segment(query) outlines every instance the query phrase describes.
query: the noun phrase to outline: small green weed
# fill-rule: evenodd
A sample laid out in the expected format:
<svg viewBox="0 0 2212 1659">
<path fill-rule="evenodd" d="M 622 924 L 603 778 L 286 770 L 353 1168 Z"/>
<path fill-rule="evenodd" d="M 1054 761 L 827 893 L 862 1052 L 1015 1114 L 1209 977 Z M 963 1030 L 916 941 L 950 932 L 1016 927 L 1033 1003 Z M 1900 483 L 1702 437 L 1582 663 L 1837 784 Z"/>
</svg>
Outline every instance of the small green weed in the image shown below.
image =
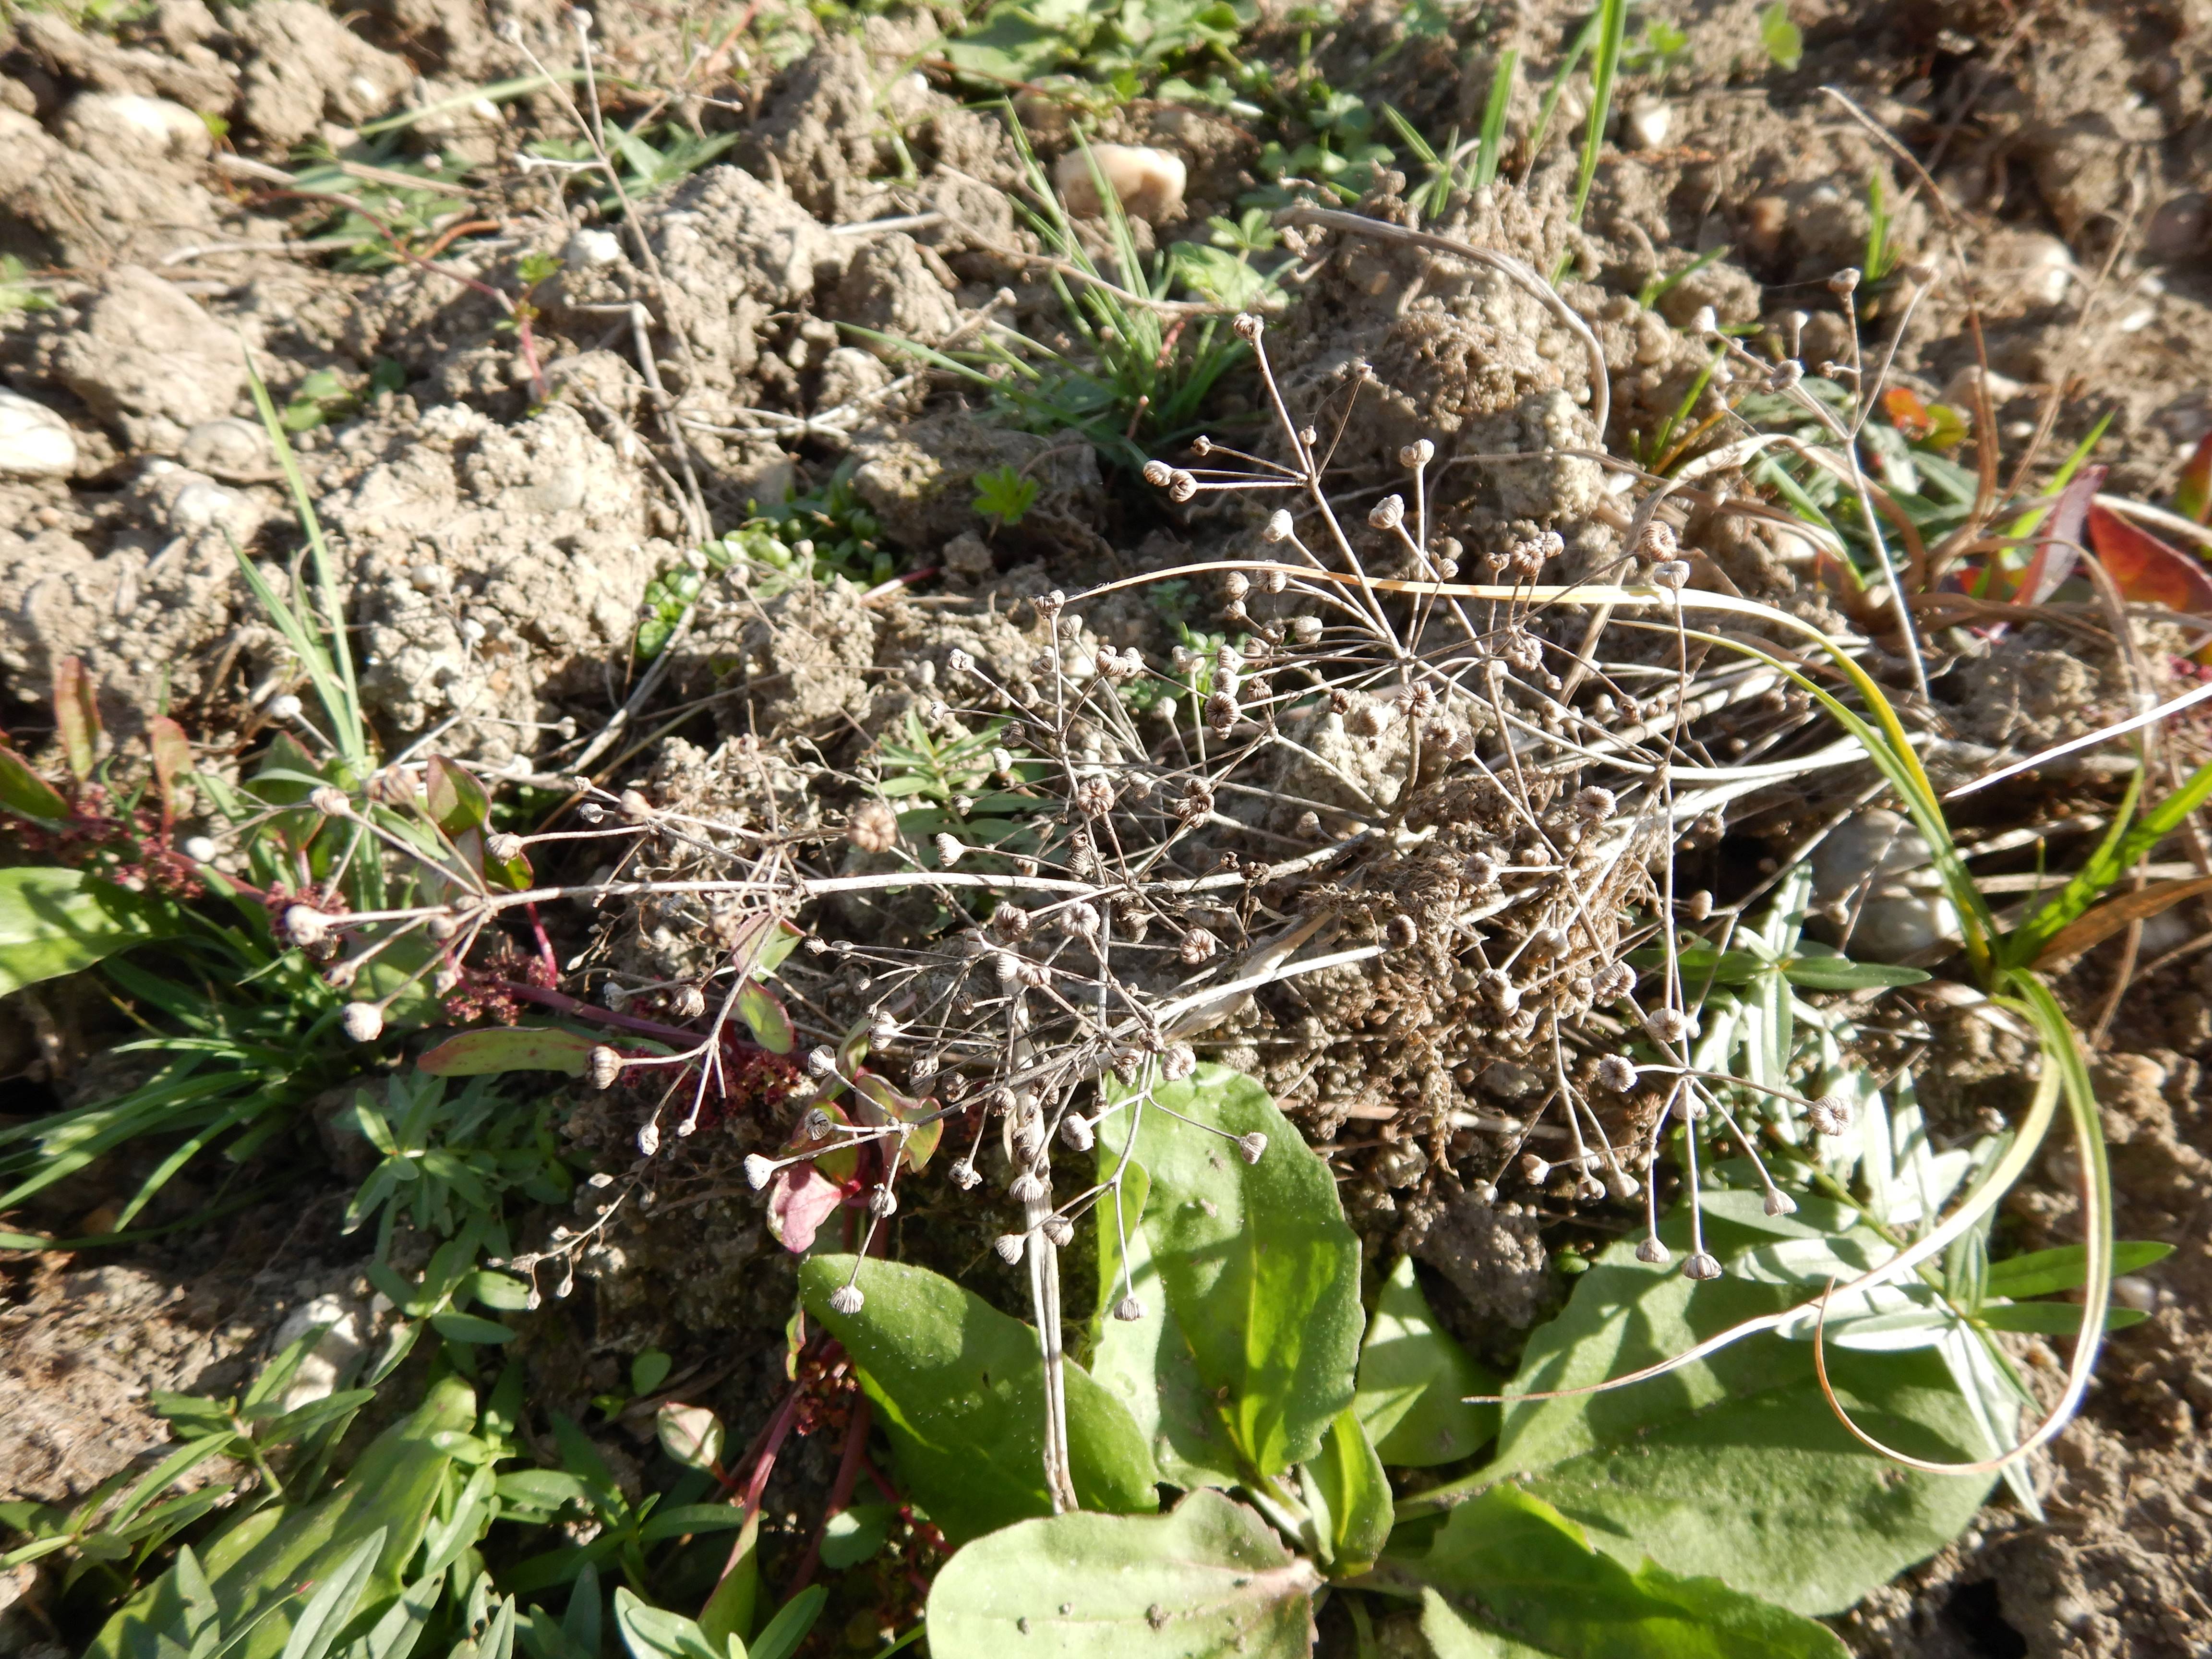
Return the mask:
<svg viewBox="0 0 2212 1659">
<path fill-rule="evenodd" d="M 567 1201 L 574 1180 L 562 1158 L 548 1100 L 526 1104 L 502 1092 L 493 1076 L 477 1076 L 449 1096 L 446 1079 L 417 1072 L 390 1077 L 380 1108 L 366 1090 L 357 1091 L 343 1120 L 380 1154 L 380 1160 L 347 1207 L 343 1230 L 349 1233 L 374 1220 L 377 1258 L 387 1257 L 393 1229 L 403 1218 L 421 1233 L 476 1242 L 491 1257 L 512 1255 L 506 1231 L 506 1200 L 511 1192 L 549 1206 Z"/>
<path fill-rule="evenodd" d="M 1803 44 L 1802 30 L 1790 18 L 1786 0 L 1774 0 L 1759 14 L 1760 40 L 1771 63 L 1784 73 L 1795 72 L 1802 59 Z"/>
<path fill-rule="evenodd" d="M 26 264 L 17 256 L 0 254 L 0 323 L 15 316 L 52 309 L 54 302 L 38 282 L 29 277 Z"/>
<path fill-rule="evenodd" d="M 1018 525 L 1034 504 L 1041 489 L 1037 480 L 1024 476 L 1010 465 L 980 472 L 975 476 L 974 502 L 978 514 L 1003 528 Z"/>
</svg>

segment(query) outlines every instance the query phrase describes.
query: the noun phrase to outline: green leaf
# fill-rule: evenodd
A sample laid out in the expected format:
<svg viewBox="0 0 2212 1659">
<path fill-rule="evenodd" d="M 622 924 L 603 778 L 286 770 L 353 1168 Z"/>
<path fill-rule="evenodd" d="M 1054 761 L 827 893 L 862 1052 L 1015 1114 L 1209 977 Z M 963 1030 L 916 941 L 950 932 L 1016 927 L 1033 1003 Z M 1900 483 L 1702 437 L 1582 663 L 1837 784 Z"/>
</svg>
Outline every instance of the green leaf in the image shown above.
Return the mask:
<svg viewBox="0 0 2212 1659">
<path fill-rule="evenodd" d="M 103 729 L 98 709 L 96 688 L 78 657 L 66 656 L 56 665 L 53 704 L 65 760 L 73 775 L 81 782 L 89 779 L 99 754 Z"/>
<path fill-rule="evenodd" d="M 680 1504 L 656 1510 L 640 1529 L 640 1540 L 649 1542 L 689 1534 L 708 1534 L 741 1529 L 747 1517 L 739 1508 L 726 1504 Z"/>
<path fill-rule="evenodd" d="M 881 1548 L 895 1510 L 886 1504 L 854 1504 L 832 1516 L 825 1525 L 820 1555 L 823 1565 L 840 1571 L 872 1558 Z"/>
<path fill-rule="evenodd" d="M 489 797 L 481 783 L 458 763 L 434 754 L 427 762 L 425 804 L 431 817 L 449 836 L 456 836 L 469 830 L 481 830 L 489 819 Z"/>
<path fill-rule="evenodd" d="M 557 1071 L 574 1077 L 583 1075 L 596 1040 L 589 1036 L 556 1028 L 505 1027 L 466 1031 L 446 1040 L 422 1055 L 416 1065 L 422 1072 L 440 1077 L 473 1076 L 521 1071 Z"/>
<path fill-rule="evenodd" d="M 1355 1408 L 1382 1462 L 1402 1467 L 1427 1467 L 1455 1462 L 1472 1454 L 1497 1432 L 1499 1407 L 1467 1404 L 1465 1395 L 1498 1394 L 1501 1381 L 1473 1360 L 1455 1340 L 1438 1328 L 1415 1279 L 1412 1257 L 1402 1257 L 1382 1286 L 1358 1364 Z"/>
<path fill-rule="evenodd" d="M 664 1351 L 655 1348 L 648 1348 L 640 1352 L 634 1358 L 630 1369 L 630 1387 L 634 1397 L 653 1394 L 666 1378 L 672 1368 L 672 1358 Z"/>
<path fill-rule="evenodd" d="M 816 1256 L 800 1266 L 802 1304 L 849 1352 L 880 1414 L 899 1467 L 902 1484 L 955 1545 L 1023 1518 L 1051 1512 L 1042 1468 L 1045 1401 L 1043 1364 L 1036 1333 L 946 1278 L 921 1268 L 869 1259 L 858 1280 L 865 1304 L 852 1316 L 830 1310 L 829 1297 L 853 1277 L 853 1256 Z M 1138 1427 L 1124 1407 L 1072 1360 L 1065 1364 L 1067 1430 L 1074 1490 L 1085 1508 L 1117 1511 L 1149 1510 L 1157 1505 L 1156 1470 Z"/>
<path fill-rule="evenodd" d="M 1234 1653 L 1244 1659 L 1304 1659 L 1311 1649 L 1314 1592 L 1321 1581 L 1311 1563 L 1287 1553 L 1258 1514 L 1215 1492 L 1192 1492 L 1166 1516 L 1137 1518 L 1076 1513 L 1020 1522 L 963 1548 L 939 1572 L 928 1596 L 926 1627 L 933 1659 L 1004 1659 L 1011 1654 L 1048 1659 L 1173 1659 Z"/>
<path fill-rule="evenodd" d="M 828 1591 L 817 1584 L 803 1590 L 791 1599 L 776 1613 L 749 1646 L 748 1659 L 789 1659 L 813 1627 L 827 1600 Z"/>
<path fill-rule="evenodd" d="M 1401 1563 L 1407 1572 L 1425 1583 L 1423 1630 L 1441 1657 L 1557 1655 L 1567 1659 L 1845 1659 L 1849 1651 L 1832 1632 L 1812 1620 L 1730 1589 L 1712 1577 L 1680 1577 L 1648 1562 L 1632 1568 L 1589 1547 L 1578 1528 L 1545 1503 L 1507 1484 L 1455 1509 L 1425 1553 Z"/>
<path fill-rule="evenodd" d="M 718 1416 L 708 1408 L 668 1401 L 662 1403 L 656 1414 L 657 1438 L 665 1455 L 684 1468 L 709 1470 L 720 1459 L 725 1441 L 725 1430 Z"/>
<path fill-rule="evenodd" d="M 469 1344 L 502 1344 L 513 1340 L 517 1334 L 510 1328 L 481 1317 L 456 1312 L 446 1311 L 429 1315 L 428 1323 L 440 1335 L 454 1341 Z"/>
<path fill-rule="evenodd" d="M 786 1056 L 793 1052 L 796 1042 L 795 1028 L 779 999 L 764 986 L 755 981 L 748 981 L 738 994 L 737 1010 L 759 1045 L 770 1052 Z"/>
<path fill-rule="evenodd" d="M 1339 1579 L 1358 1576 L 1370 1569 L 1389 1540 L 1393 1521 L 1393 1498 L 1383 1467 L 1353 1410 L 1348 1407 L 1332 1425 L 1316 1458 L 1302 1466 L 1301 1486 L 1330 1552 L 1330 1576 Z"/>
<path fill-rule="evenodd" d="M 1826 957 L 1807 954 L 1784 962 L 1783 973 L 1791 984 L 1808 989 L 1845 992 L 1876 988 L 1892 988 L 1925 982 L 1932 976 L 1924 970 L 1895 965 L 1856 962 L 1839 955 Z"/>
<path fill-rule="evenodd" d="M 2020 1255 L 1988 1265 L 1984 1287 L 1985 1296 L 2016 1300 L 2079 1288 L 2087 1279 L 2086 1251 L 2083 1246 L 2074 1245 Z M 2122 1240 L 2113 1246 L 2112 1273 L 2116 1276 L 2138 1271 L 2172 1255 L 2173 1246 L 2150 1242 Z"/>
<path fill-rule="evenodd" d="M 1984 1304 L 1973 1317 L 1991 1329 L 2049 1334 L 2075 1335 L 2082 1328 L 2083 1310 L 2078 1305 L 2063 1303 L 2028 1303 L 2021 1304 Z M 2107 1310 L 2104 1328 L 2108 1332 L 2125 1329 L 2143 1322 L 2148 1316 L 2142 1310 L 2117 1307 Z"/>
<path fill-rule="evenodd" d="M 1200 1383 L 1188 1341 L 1167 1303 L 1140 1220 L 1149 1192 L 1149 1175 L 1132 1159 L 1122 1172 L 1118 1228 L 1111 1197 L 1101 1200 L 1097 1231 L 1100 1250 L 1101 1317 L 1091 1367 L 1093 1376 L 1127 1406 L 1152 1449 L 1162 1478 L 1179 1486 L 1232 1486 L 1239 1480 L 1237 1462 L 1218 1406 Z M 1126 1322 L 1108 1317 L 1108 1311 L 1124 1292 L 1120 1242 L 1127 1239 L 1128 1284 L 1142 1306 L 1139 1319 Z M 1101 1142 L 1098 1146 L 1099 1177 L 1103 1182 L 1112 1177 L 1120 1159 Z"/>
<path fill-rule="evenodd" d="M 1796 71 L 1802 61 L 1803 48 L 1802 31 L 1790 18 L 1785 0 L 1774 0 L 1759 14 L 1760 38 L 1771 62 L 1785 73 Z"/>
<path fill-rule="evenodd" d="M 719 1644 L 732 1636 L 742 1641 L 750 1632 L 761 1588 L 758 1553 L 759 1508 L 750 1509 L 732 1550 L 733 1563 L 716 1586 L 701 1615 L 700 1622 L 709 1640 Z"/>
<path fill-rule="evenodd" d="M 613 1596 L 617 1626 L 633 1659 L 730 1659 L 730 1655 L 708 1641 L 698 1624 L 679 1613 L 652 1607 L 625 1587 L 617 1587 Z"/>
<path fill-rule="evenodd" d="M 366 1591 L 386 1539 L 381 1528 L 365 1538 L 319 1583 L 295 1621 L 281 1659 L 319 1659 L 333 1644 Z"/>
<path fill-rule="evenodd" d="M 1895 1467 L 1853 1440 L 1821 1398 L 1808 1344 L 1765 1334 L 1645 1385 L 1506 1407 L 1495 1462 L 1471 1482 L 1486 1486 L 1509 1476 L 1590 1530 L 1593 1542 L 1632 1561 L 1648 1556 L 1671 1572 L 1715 1576 L 1803 1613 L 1837 1613 L 1950 1541 L 1977 1510 L 1992 1478 L 1932 1474 Z M 1803 1286 L 1758 1282 L 1735 1273 L 1704 1284 L 1638 1262 L 1626 1241 L 1608 1249 L 1578 1280 L 1565 1312 L 1534 1334 L 1508 1395 L 1587 1385 L 1656 1363 L 1740 1321 L 1793 1306 L 1806 1296 Z M 1826 1364 L 1838 1395 L 1868 1431 L 1909 1453 L 1940 1461 L 1966 1461 L 1980 1454 L 1972 1413 L 1933 1352 L 1861 1352 L 1830 1347 Z M 1808 1219 L 1832 1219 L 1808 1202 L 1798 1216 L 1740 1223 L 1709 1209 L 1705 1243 L 1725 1261 L 1779 1237 L 1820 1238 Z M 1679 1249 L 1686 1220 L 1668 1223 Z"/>
<path fill-rule="evenodd" d="M 218 1608 L 224 1630 L 242 1634 L 222 1659 L 278 1659 L 303 1611 L 294 1593 L 300 1583 L 330 1577 L 368 1539 L 380 1533 L 384 1539 L 356 1617 L 373 1618 L 399 1595 L 402 1571 L 415 1555 L 434 1516 L 453 1462 L 436 1443 L 441 1436 L 468 1431 L 477 1416 L 474 1391 L 456 1377 L 433 1383 L 420 1407 L 370 1443 L 336 1490 L 303 1508 L 276 1504 L 251 1514 L 207 1544 L 188 1572 L 184 1559 L 112 1616 L 88 1649 L 88 1659 L 175 1659 L 178 1647 L 191 1651 L 195 1606 L 203 1589 Z"/>
<path fill-rule="evenodd" d="M 1261 1474 L 1277 1474 L 1314 1455 L 1333 1420 L 1351 1401 L 1364 1316 L 1358 1298 L 1359 1249 L 1343 1216 L 1332 1176 L 1256 1082 L 1211 1063 L 1184 1080 L 1158 1085 L 1150 1097 L 1168 1110 L 1143 1110 L 1136 1096 L 1119 1096 L 1121 1117 L 1100 1136 L 1142 1162 L 1152 1177 L 1152 1194 L 1144 1224 L 1168 1303 L 1190 1345 L 1200 1382 L 1224 1399 L 1228 1431 L 1241 1456 Z M 1267 1148 L 1255 1166 L 1244 1164 L 1234 1139 L 1255 1131 L 1267 1136 Z"/>
<path fill-rule="evenodd" d="M 11 749 L 0 744 L 0 807 L 18 816 L 47 823 L 64 823 L 70 815 L 68 802 L 33 772 L 26 761 Z"/>
<path fill-rule="evenodd" d="M 83 969 L 124 948 L 181 932 L 182 921 L 168 907 L 150 902 L 113 884 L 78 871 L 46 866 L 0 868 L 0 996 L 25 986 Z"/>
</svg>

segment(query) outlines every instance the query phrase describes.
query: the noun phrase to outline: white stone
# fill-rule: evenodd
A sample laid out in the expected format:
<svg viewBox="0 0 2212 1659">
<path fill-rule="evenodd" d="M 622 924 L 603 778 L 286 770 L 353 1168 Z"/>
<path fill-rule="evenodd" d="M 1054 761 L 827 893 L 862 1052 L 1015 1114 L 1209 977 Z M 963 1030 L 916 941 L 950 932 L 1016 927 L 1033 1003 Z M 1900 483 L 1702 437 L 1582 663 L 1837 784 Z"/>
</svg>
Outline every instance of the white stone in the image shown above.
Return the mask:
<svg viewBox="0 0 2212 1659">
<path fill-rule="evenodd" d="M 1663 147 L 1671 131 L 1672 112 L 1670 106 L 1662 100 L 1644 94 L 1632 102 L 1626 115 L 1626 132 L 1638 149 L 1655 150 Z"/>
<path fill-rule="evenodd" d="M 1079 149 L 1064 155 L 1054 167 L 1054 179 L 1069 213 L 1079 217 L 1101 217 L 1103 209 L 1091 168 L 1095 161 L 1097 176 L 1113 189 L 1125 211 L 1132 216 L 1154 222 L 1181 208 L 1188 176 L 1185 162 L 1170 151 L 1148 147 L 1106 144 L 1091 146 L 1087 152 Z"/>
<path fill-rule="evenodd" d="M 9 391 L 0 391 L 0 475 L 17 477 L 69 477 L 76 467 L 77 452 L 74 435 L 64 416 L 43 404 Z"/>
<path fill-rule="evenodd" d="M 337 1295 L 319 1295 L 289 1316 L 278 1329 L 273 1342 L 278 1353 L 319 1326 L 329 1327 L 306 1356 L 282 1398 L 282 1409 L 288 1412 L 327 1397 L 336 1391 L 345 1370 L 363 1350 L 366 1341 L 354 1305 Z"/>
<path fill-rule="evenodd" d="M 616 263 L 623 258 L 621 240 L 615 234 L 604 229 L 586 228 L 574 231 L 564 247 L 562 258 L 565 264 L 584 269 L 598 268 Z"/>
</svg>

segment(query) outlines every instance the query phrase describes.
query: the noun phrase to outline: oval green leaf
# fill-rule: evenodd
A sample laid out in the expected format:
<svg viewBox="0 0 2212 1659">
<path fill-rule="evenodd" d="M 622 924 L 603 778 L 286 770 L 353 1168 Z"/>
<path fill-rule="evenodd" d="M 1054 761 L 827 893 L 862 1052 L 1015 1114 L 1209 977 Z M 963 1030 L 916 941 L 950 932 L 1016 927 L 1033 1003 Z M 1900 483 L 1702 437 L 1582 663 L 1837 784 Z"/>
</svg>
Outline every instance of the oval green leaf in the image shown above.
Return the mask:
<svg viewBox="0 0 2212 1659">
<path fill-rule="evenodd" d="M 812 1257 L 799 1271 L 802 1304 L 851 1353 L 891 1443 L 902 1484 L 955 1545 L 1051 1510 L 1042 1473 L 1045 1376 L 1037 1333 L 951 1280 L 925 1269 L 870 1259 L 856 1281 L 866 1300 L 856 1314 L 841 1314 L 829 1307 L 830 1295 L 853 1278 L 854 1257 Z M 1072 1360 L 1064 1366 L 1069 1453 L 1076 1493 L 1086 1509 L 1139 1512 L 1157 1506 L 1156 1471 L 1140 1431 L 1126 1408 Z"/>
<path fill-rule="evenodd" d="M 1257 1082 L 1217 1065 L 1205 1065 L 1187 1079 L 1157 1085 L 1152 1097 L 1169 1109 L 1143 1111 L 1128 1145 L 1136 1100 L 1127 1096 L 1098 1136 L 1117 1159 L 1127 1151 L 1150 1171 L 1151 1194 L 1143 1224 L 1167 1301 L 1188 1340 L 1201 1384 L 1224 1400 L 1229 1433 L 1240 1455 L 1261 1474 L 1277 1474 L 1314 1455 L 1336 1416 L 1352 1402 L 1364 1314 L 1358 1296 L 1359 1244 L 1343 1217 L 1333 1177 Z M 1234 1140 L 1255 1131 L 1267 1139 L 1257 1164 L 1246 1165 Z"/>
<path fill-rule="evenodd" d="M 1401 1257 L 1381 1288 L 1358 1364 L 1355 1410 L 1384 1464 L 1419 1468 L 1453 1462 L 1471 1455 L 1496 1433 L 1499 1407 L 1467 1403 L 1467 1395 L 1498 1394 L 1500 1380 L 1471 1358 L 1459 1343 L 1438 1327 L 1415 1278 L 1413 1259 Z"/>
<path fill-rule="evenodd" d="M 1256 1512 L 1208 1489 L 1192 1492 L 1166 1516 L 1130 1517 L 1077 1513 L 1021 1522 L 964 1547 L 939 1572 L 927 1600 L 927 1633 L 934 1659 L 1171 1659 L 1234 1653 L 1244 1659 L 1305 1659 L 1313 1641 L 1312 1602 L 1320 1579 L 1311 1564 L 1286 1552 Z"/>
<path fill-rule="evenodd" d="M 114 884 L 78 871 L 47 866 L 22 866 L 0 870 L 0 995 L 94 965 L 103 958 L 131 945 L 179 932 L 179 921 L 167 908 Z"/>
</svg>

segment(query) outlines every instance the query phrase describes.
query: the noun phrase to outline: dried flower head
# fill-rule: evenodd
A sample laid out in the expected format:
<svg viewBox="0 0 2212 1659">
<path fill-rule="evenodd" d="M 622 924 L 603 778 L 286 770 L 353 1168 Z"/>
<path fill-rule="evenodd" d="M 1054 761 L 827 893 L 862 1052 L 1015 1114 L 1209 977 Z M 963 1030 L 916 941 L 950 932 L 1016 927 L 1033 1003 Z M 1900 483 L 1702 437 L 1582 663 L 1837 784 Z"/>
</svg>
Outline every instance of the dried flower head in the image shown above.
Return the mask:
<svg viewBox="0 0 2212 1659">
<path fill-rule="evenodd" d="M 1017 1264 L 1021 1261 L 1026 1247 L 1026 1235 L 1018 1233 L 1007 1233 L 997 1237 L 993 1242 L 993 1249 L 1001 1260 L 1010 1265 Z"/>
<path fill-rule="evenodd" d="M 1403 521 L 1405 514 L 1405 503 L 1402 496 L 1394 493 L 1384 496 L 1371 507 L 1367 520 L 1371 527 L 1386 531 L 1399 526 Z"/>
<path fill-rule="evenodd" d="M 1848 1131 L 1853 1121 L 1853 1104 L 1846 1095 L 1832 1092 L 1812 1100 L 1806 1108 L 1806 1121 L 1817 1133 L 1828 1136 L 1838 1136 Z"/>
<path fill-rule="evenodd" d="M 1671 1259 L 1669 1250 L 1655 1237 L 1648 1237 L 1638 1243 L 1635 1254 L 1638 1261 L 1647 1265 L 1663 1266 Z"/>
<path fill-rule="evenodd" d="M 864 852 L 877 854 L 890 852 L 898 842 L 897 813 L 886 800 L 871 799 L 856 807 L 849 817 L 846 834 L 849 842 Z"/>
<path fill-rule="evenodd" d="M 829 1299 L 829 1306 L 833 1312 L 843 1316 L 850 1316 L 860 1311 L 865 1301 L 864 1296 L 856 1285 L 848 1284 L 833 1291 Z"/>
<path fill-rule="evenodd" d="M 1723 1268 L 1717 1258 L 1704 1250 L 1693 1254 L 1684 1261 L 1682 1271 L 1685 1276 L 1693 1280 L 1704 1281 L 1716 1279 L 1723 1275 Z"/>
<path fill-rule="evenodd" d="M 1271 544 L 1278 544 L 1290 538 L 1293 533 L 1294 523 L 1292 515 L 1287 509 L 1279 509 L 1272 513 L 1261 533 L 1263 540 Z"/>
<path fill-rule="evenodd" d="M 1429 439 L 1422 438 L 1401 447 L 1398 458 L 1401 465 L 1410 469 L 1419 469 L 1426 465 L 1434 457 L 1436 452 L 1434 443 Z"/>
<path fill-rule="evenodd" d="M 1612 1092 L 1623 1093 L 1636 1086 L 1639 1070 L 1628 1057 L 1616 1054 L 1608 1054 L 1600 1058 L 1595 1066 L 1595 1079 L 1600 1086 Z"/>
<path fill-rule="evenodd" d="M 1179 948 L 1179 958 L 1187 965 L 1196 966 L 1211 960 L 1218 951 L 1218 940 L 1214 933 L 1204 927 L 1194 927 L 1183 937 Z"/>
<path fill-rule="evenodd" d="M 593 1047 L 587 1056 L 587 1074 L 592 1085 L 596 1090 L 605 1091 L 611 1088 L 619 1079 L 623 1067 L 622 1058 L 618 1052 L 611 1047 L 603 1044 Z"/>
<path fill-rule="evenodd" d="M 1112 1309 L 1112 1316 L 1115 1320 L 1126 1322 L 1133 1322 L 1142 1319 L 1145 1314 L 1145 1306 L 1141 1299 L 1133 1293 L 1118 1299 Z"/>
<path fill-rule="evenodd" d="M 356 1001 L 348 1004 L 341 1016 L 341 1028 L 349 1040 L 357 1042 L 373 1042 L 381 1034 L 384 1024 L 383 1011 L 373 1002 Z"/>
<path fill-rule="evenodd" d="M 1268 1139 L 1263 1132 L 1251 1131 L 1238 1138 L 1237 1144 L 1239 1155 L 1248 1165 L 1257 1165 L 1267 1149 Z"/>
<path fill-rule="evenodd" d="M 778 1167 L 775 1162 L 760 1153 L 748 1154 L 743 1163 L 744 1174 L 750 1187 L 756 1191 L 763 1188 L 774 1176 Z"/>
</svg>

